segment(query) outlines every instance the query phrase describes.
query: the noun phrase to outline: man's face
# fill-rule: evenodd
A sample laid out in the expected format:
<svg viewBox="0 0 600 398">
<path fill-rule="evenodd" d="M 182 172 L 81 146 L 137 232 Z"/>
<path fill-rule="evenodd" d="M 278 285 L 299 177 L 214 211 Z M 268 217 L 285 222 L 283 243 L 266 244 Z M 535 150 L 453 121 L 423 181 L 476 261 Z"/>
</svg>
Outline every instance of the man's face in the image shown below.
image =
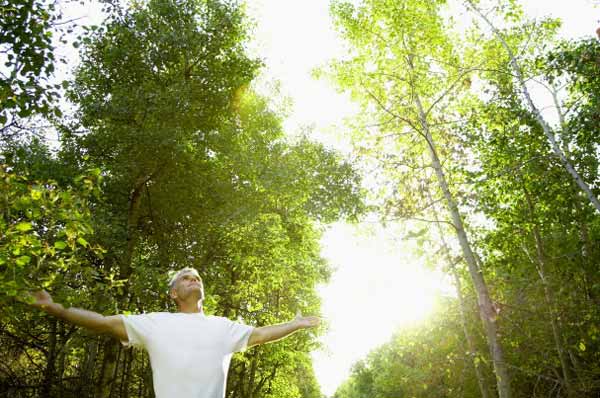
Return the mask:
<svg viewBox="0 0 600 398">
<path fill-rule="evenodd" d="M 192 272 L 185 272 L 178 278 L 172 291 L 171 294 L 174 299 L 186 300 L 190 297 L 196 296 L 198 300 L 204 300 L 204 290 L 201 278 Z"/>
</svg>

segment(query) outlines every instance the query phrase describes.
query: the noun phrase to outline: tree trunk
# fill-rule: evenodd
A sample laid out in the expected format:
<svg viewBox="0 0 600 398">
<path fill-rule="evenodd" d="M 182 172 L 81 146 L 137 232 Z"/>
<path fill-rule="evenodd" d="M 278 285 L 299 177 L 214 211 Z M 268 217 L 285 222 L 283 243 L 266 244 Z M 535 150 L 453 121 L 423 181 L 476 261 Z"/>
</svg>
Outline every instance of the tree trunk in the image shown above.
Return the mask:
<svg viewBox="0 0 600 398">
<path fill-rule="evenodd" d="M 428 147 L 429 152 L 438 183 L 446 201 L 457 236 L 477 295 L 481 320 L 484 325 L 494 367 L 496 378 L 499 398 L 511 398 L 510 377 L 504 358 L 504 352 L 499 338 L 498 327 L 496 321 L 497 314 L 489 294 L 488 289 L 482 274 L 478 266 L 464 227 L 463 221 L 454 198 L 449 189 L 445 174 L 438 156 L 437 151 L 425 114 L 422 104 L 418 95 L 414 93 L 414 99 L 418 110 L 420 126 Z"/>
<path fill-rule="evenodd" d="M 121 261 L 120 272 L 120 279 L 128 279 L 131 274 L 131 266 L 133 253 L 137 242 L 138 234 L 137 230 L 138 228 L 140 204 L 141 204 L 141 196 L 146 183 L 151 179 L 152 175 L 148 176 L 143 176 L 138 178 L 133 189 L 130 194 L 127 223 L 127 244 L 124 257 Z"/>
<path fill-rule="evenodd" d="M 252 359 L 252 361 L 250 371 L 247 391 L 246 398 L 252 398 L 254 397 L 255 389 L 255 380 L 259 359 L 259 349 L 254 349 L 256 350 Z"/>
<path fill-rule="evenodd" d="M 586 212 L 582 207 L 581 198 L 579 195 L 575 195 L 573 202 L 576 213 L 576 221 L 579 228 L 579 234 L 581 245 L 581 254 L 583 262 L 583 289 L 585 293 L 585 298 L 591 302 L 598 300 L 593 293 L 592 287 L 596 278 L 597 272 L 597 267 L 595 262 L 596 254 L 595 246 L 590 239 L 589 230 L 586 220 Z"/>
<path fill-rule="evenodd" d="M 127 222 L 127 236 L 126 249 L 120 264 L 119 274 L 119 278 L 128 281 L 132 272 L 132 261 L 134 252 L 138 239 L 138 226 L 141 200 L 143 191 L 148 181 L 159 172 L 158 170 L 153 173 L 141 176 L 137 178 L 129 197 L 129 204 Z M 112 341 L 107 341 L 104 346 L 104 350 L 105 354 L 103 362 L 102 371 L 96 393 L 97 397 L 102 398 L 108 398 L 112 393 L 112 388 L 117 368 L 117 345 Z M 126 282 L 122 293 L 117 299 L 122 302 L 128 295 L 128 282 Z"/>
<path fill-rule="evenodd" d="M 568 397 L 574 397 L 575 395 L 572 384 L 571 372 L 566 352 L 563 346 L 561 328 L 557 321 L 558 316 L 554 304 L 555 302 L 551 288 L 548 283 L 546 274 L 547 264 L 545 252 L 541 235 L 535 216 L 535 208 L 530 194 L 523 184 L 523 189 L 528 206 L 529 214 L 533 226 L 532 230 L 534 238 L 536 250 L 536 265 L 543 289 L 544 293 L 544 298 L 550 314 L 550 322 L 555 346 L 560 360 L 564 386 L 567 393 Z"/>
<path fill-rule="evenodd" d="M 57 324 L 58 322 L 56 318 L 49 318 L 49 332 L 47 354 L 46 361 L 47 361 L 44 373 L 44 379 L 41 390 L 41 397 L 52 397 L 52 389 L 55 377 L 55 367 L 57 347 Z"/>
<path fill-rule="evenodd" d="M 128 394 L 130 378 L 130 370 L 132 359 L 132 351 L 131 350 L 124 352 L 123 359 L 123 365 L 121 377 L 120 381 L 119 396 L 121 398 L 127 398 L 129 394 Z"/>
<path fill-rule="evenodd" d="M 109 339 L 107 339 L 103 346 L 104 355 L 101 374 L 100 374 L 96 391 L 96 398 L 110 398 L 111 388 L 113 383 L 114 373 L 116 369 L 117 351 L 116 343 Z"/>
<path fill-rule="evenodd" d="M 56 372 L 55 372 L 57 384 L 58 382 L 62 389 L 62 379 L 64 374 L 66 353 L 68 348 L 67 346 L 70 338 L 70 334 L 65 329 L 65 322 L 59 322 L 58 327 L 59 345 L 60 347 L 57 354 L 56 367 Z"/>
<path fill-rule="evenodd" d="M 246 361 L 241 361 L 238 363 L 232 361 L 230 368 L 228 380 L 228 384 L 226 390 L 227 398 L 245 397 L 244 389 L 245 390 L 244 380 L 244 376 L 246 372 Z M 233 380 L 237 380 L 234 385 Z"/>
<path fill-rule="evenodd" d="M 93 396 L 94 374 L 94 370 L 98 349 L 98 341 L 99 337 L 95 337 L 87 343 L 85 357 L 80 375 L 80 384 L 78 388 L 78 396 L 86 398 Z"/>
<path fill-rule="evenodd" d="M 144 386 L 145 362 L 143 357 L 142 356 L 140 363 L 140 376 L 138 379 L 138 398 L 143 398 Z"/>
<path fill-rule="evenodd" d="M 456 293 L 459 300 L 459 304 L 461 320 L 463 331 L 471 357 L 476 377 L 482 398 L 489 398 L 490 395 L 481 365 L 481 361 L 478 360 L 477 355 L 478 351 L 472 335 L 471 334 L 468 328 L 467 316 L 466 315 L 468 311 L 463 297 L 460 277 L 456 269 L 456 265 L 452 258 L 441 227 L 436 206 L 432 206 L 434 219 L 435 220 L 442 245 L 442 249 L 455 282 Z M 433 199 L 429 190 L 425 189 L 430 203 L 433 203 Z"/>
<path fill-rule="evenodd" d="M 462 289 L 459 275 L 454 266 L 452 266 L 452 274 L 455 281 L 457 296 L 459 300 L 461 320 L 464 335 L 467 342 L 468 348 L 471 355 L 476 377 L 482 398 L 489 398 L 490 396 L 481 365 L 481 361 L 478 360 L 477 355 L 478 351 L 473 338 L 468 328 L 468 324 L 466 314 L 467 314 L 467 310 L 462 293 Z"/>
<path fill-rule="evenodd" d="M 145 379 L 144 388 L 144 393 L 146 396 L 153 397 L 154 392 L 153 381 L 154 381 L 153 377 L 153 373 L 150 362 L 148 353 L 143 352 L 143 360 L 145 364 L 144 381 Z"/>
</svg>

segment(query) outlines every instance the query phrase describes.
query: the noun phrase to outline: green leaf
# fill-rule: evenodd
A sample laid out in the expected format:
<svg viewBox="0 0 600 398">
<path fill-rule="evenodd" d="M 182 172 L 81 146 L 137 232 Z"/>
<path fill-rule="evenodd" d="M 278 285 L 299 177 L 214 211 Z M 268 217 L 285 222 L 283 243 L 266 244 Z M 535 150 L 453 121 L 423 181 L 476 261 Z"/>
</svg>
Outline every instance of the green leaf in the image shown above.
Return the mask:
<svg viewBox="0 0 600 398">
<path fill-rule="evenodd" d="M 32 227 L 31 223 L 27 222 L 19 222 L 15 227 L 18 231 L 23 232 L 24 232 L 28 231 L 32 229 Z"/>
<path fill-rule="evenodd" d="M 31 257 L 26 255 L 24 255 L 17 258 L 16 263 L 17 265 L 22 266 L 26 265 L 27 264 L 31 261 Z"/>
<path fill-rule="evenodd" d="M 37 200 L 41 199 L 42 195 L 42 192 L 39 190 L 35 189 L 31 191 L 31 195 L 32 199 Z"/>
<path fill-rule="evenodd" d="M 88 246 L 88 242 L 85 239 L 81 237 L 80 236 L 77 240 L 78 243 L 83 246 L 86 247 Z"/>
<path fill-rule="evenodd" d="M 57 241 L 54 243 L 54 247 L 59 250 L 62 250 L 66 248 L 67 247 L 67 243 L 63 241 Z"/>
</svg>

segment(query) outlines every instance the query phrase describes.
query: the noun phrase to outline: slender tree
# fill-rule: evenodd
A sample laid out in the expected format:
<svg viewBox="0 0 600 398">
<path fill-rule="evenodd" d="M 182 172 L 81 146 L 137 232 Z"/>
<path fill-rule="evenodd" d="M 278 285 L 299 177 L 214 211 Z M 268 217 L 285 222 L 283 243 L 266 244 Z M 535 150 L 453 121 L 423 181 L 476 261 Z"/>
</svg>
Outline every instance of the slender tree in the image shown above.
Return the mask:
<svg viewBox="0 0 600 398">
<path fill-rule="evenodd" d="M 511 396 L 510 377 L 497 324 L 497 312 L 470 242 L 456 196 L 452 191 L 451 180 L 440 156 L 447 153 L 452 142 L 447 125 L 449 117 L 459 104 L 458 91 L 472 70 L 461 66 L 461 61 L 445 30 L 440 13 L 442 2 L 406 1 L 390 4 L 385 1 L 368 1 L 356 8 L 349 3 L 334 3 L 333 11 L 336 22 L 343 35 L 353 45 L 350 58 L 334 64 L 334 73 L 341 87 L 349 90 L 361 101 L 370 117 L 377 120 L 377 129 L 371 132 L 376 142 L 387 136 L 396 153 L 389 153 L 384 146 L 368 148 L 378 158 L 406 156 L 408 163 L 419 164 L 411 154 L 427 153 L 434 174 L 432 182 L 446 205 L 478 298 L 480 316 L 484 326 L 496 376 L 498 397 L 507 398 Z M 403 184 L 394 191 L 410 188 Z M 414 196 L 414 190 L 406 196 Z"/>
<path fill-rule="evenodd" d="M 589 185 L 581 176 L 572 164 L 564 150 L 560 146 L 556 138 L 556 133 L 545 119 L 536 105 L 533 100 L 526 83 L 527 77 L 524 73 L 515 50 L 511 47 L 501 31 L 483 11 L 477 6 L 475 2 L 469 0 L 465 2 L 468 9 L 472 10 L 491 30 L 494 36 L 501 44 L 507 54 L 510 66 L 514 74 L 516 80 L 516 84 L 520 87 L 520 91 L 530 112 L 535 116 L 551 146 L 553 152 L 567 171 L 571 177 L 584 193 L 592 205 L 600 212 L 600 201 L 592 191 Z M 556 103 L 556 94 L 552 92 L 553 96 Z M 556 110 L 561 113 L 560 107 Z"/>
</svg>

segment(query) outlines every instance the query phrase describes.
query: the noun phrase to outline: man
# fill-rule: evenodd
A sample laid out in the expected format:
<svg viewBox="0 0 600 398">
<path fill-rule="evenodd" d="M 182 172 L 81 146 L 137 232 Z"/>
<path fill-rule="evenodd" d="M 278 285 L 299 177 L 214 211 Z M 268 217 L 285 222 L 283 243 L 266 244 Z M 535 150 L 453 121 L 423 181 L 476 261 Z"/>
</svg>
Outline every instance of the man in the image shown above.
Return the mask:
<svg viewBox="0 0 600 398">
<path fill-rule="evenodd" d="M 300 329 L 314 327 L 319 324 L 319 317 L 303 317 L 299 315 L 292 321 L 286 323 L 256 328 L 231 321 L 223 317 L 204 315 L 202 307 L 204 292 L 202 281 L 197 271 L 192 268 L 184 268 L 175 274 L 169 285 L 169 295 L 177 303 L 178 313 L 163 312 L 126 316 L 122 315 L 106 316 L 93 312 L 75 308 L 64 308 L 61 304 L 55 303 L 47 292 L 41 291 L 34 294 L 35 301 L 33 305 L 58 318 L 98 333 L 106 333 L 120 340 L 124 345 L 143 347 L 148 351 L 153 372 L 154 387 L 156 398 L 223 398 L 225 394 L 226 379 L 232 354 L 252 346 L 278 340 L 291 334 Z"/>
</svg>

